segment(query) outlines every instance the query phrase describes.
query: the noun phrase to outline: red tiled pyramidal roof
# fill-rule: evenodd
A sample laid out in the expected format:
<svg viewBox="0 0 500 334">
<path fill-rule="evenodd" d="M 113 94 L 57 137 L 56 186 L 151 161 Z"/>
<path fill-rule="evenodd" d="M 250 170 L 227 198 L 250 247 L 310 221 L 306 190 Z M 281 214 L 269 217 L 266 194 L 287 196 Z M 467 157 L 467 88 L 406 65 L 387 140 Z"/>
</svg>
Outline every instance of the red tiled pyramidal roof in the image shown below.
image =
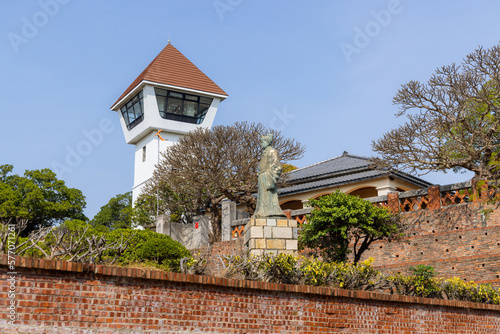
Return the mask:
<svg viewBox="0 0 500 334">
<path fill-rule="evenodd" d="M 225 92 L 189 60 L 179 51 L 173 45 L 169 43 L 145 69 L 133 82 L 118 99 L 113 105 L 115 105 L 125 96 L 144 80 L 162 84 L 203 91 L 228 96 Z"/>
</svg>

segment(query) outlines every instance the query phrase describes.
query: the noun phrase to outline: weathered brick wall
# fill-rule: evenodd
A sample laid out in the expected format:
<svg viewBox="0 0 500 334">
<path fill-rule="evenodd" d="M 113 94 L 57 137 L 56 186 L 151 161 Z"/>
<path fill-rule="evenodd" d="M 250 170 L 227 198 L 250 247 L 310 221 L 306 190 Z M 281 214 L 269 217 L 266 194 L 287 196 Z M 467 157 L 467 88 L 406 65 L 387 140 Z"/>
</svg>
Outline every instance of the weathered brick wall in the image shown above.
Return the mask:
<svg viewBox="0 0 500 334">
<path fill-rule="evenodd" d="M 242 256 L 244 253 L 244 242 L 243 238 L 215 243 L 210 246 L 191 250 L 191 253 L 196 256 L 198 254 L 200 258 L 204 258 L 207 262 L 205 269 L 205 274 L 214 276 L 219 276 L 224 274 L 225 268 L 222 261 L 226 262 L 224 258 L 230 255 L 235 256 Z"/>
<path fill-rule="evenodd" d="M 369 250 L 363 255 L 363 259 L 370 257 L 375 258 L 374 266 L 386 272 L 407 272 L 407 267 L 422 264 L 434 266 L 439 275 L 447 277 L 458 276 L 469 281 L 482 282 L 490 282 L 496 285 L 500 285 L 500 210 L 494 206 L 482 206 L 478 203 L 468 203 L 431 210 L 423 210 L 401 214 L 407 220 L 412 227 L 411 236 L 399 242 L 377 242 L 372 244 Z"/>
<path fill-rule="evenodd" d="M 472 202 L 434 209 L 428 209 L 402 213 L 403 218 L 409 222 L 411 228 L 409 237 L 397 242 L 376 242 L 371 245 L 369 250 L 363 254 L 362 261 L 372 256 L 375 260 L 374 266 L 384 272 L 389 273 L 397 272 L 408 273 L 408 268 L 419 264 L 432 265 L 439 276 L 448 277 L 457 276 L 465 280 L 481 283 L 491 283 L 495 286 L 500 286 L 500 207 L 493 205 L 484 205 L 479 202 Z M 234 254 L 239 244 L 231 243 L 228 249 L 228 242 L 214 245 L 217 254 Z M 306 250 L 300 254 L 309 254 Z"/>
<path fill-rule="evenodd" d="M 214 277 L 167 273 L 158 271 L 99 266 L 85 266 L 74 263 L 18 258 L 16 262 L 16 325 L 7 324 L 7 308 L 9 304 L 7 278 L 7 256 L 2 256 L 0 263 L 1 290 L 0 295 L 0 333 L 179 333 L 300 333 L 304 334 L 331 333 L 500 333 L 500 306 L 409 297 L 317 287 L 289 285 L 222 279 Z"/>
</svg>

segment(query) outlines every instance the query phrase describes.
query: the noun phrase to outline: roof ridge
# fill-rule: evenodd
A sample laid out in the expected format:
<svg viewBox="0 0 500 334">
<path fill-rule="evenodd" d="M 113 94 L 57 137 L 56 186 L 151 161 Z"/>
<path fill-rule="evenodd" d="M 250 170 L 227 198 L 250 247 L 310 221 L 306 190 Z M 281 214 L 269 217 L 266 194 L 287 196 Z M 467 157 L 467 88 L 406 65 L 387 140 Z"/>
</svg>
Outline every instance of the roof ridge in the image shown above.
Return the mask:
<svg viewBox="0 0 500 334">
<path fill-rule="evenodd" d="M 314 163 L 310 165 L 295 169 L 295 170 L 288 172 L 291 173 L 301 170 L 318 165 L 319 164 L 323 163 L 340 158 L 348 156 L 349 157 L 365 160 L 370 160 L 370 158 L 368 157 L 360 156 L 347 153 L 349 152 L 344 151 L 342 154 L 319 162 Z"/>
<path fill-rule="evenodd" d="M 331 160 L 337 159 L 343 156 L 344 155 L 340 155 L 318 162 L 314 163 L 310 165 L 295 169 L 287 173 L 292 173 L 298 171 L 314 166 Z"/>
<path fill-rule="evenodd" d="M 347 153 L 348 154 L 342 155 L 344 156 L 348 156 L 354 158 L 365 160 L 370 160 L 371 158 L 369 157 L 357 155 L 355 155 Z"/>
</svg>

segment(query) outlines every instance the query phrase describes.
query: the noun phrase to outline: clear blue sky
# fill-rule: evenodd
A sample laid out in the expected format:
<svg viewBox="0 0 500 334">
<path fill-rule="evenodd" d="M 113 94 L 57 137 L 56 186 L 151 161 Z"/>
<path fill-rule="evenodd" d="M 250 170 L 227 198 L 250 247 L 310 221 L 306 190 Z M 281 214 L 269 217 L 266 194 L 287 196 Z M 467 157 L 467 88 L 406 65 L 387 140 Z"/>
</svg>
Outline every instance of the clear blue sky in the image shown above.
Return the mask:
<svg viewBox="0 0 500 334">
<path fill-rule="evenodd" d="M 282 127 L 284 134 L 295 138 L 308 148 L 305 157 L 294 164 L 300 167 L 339 155 L 344 151 L 359 155 L 372 156 L 371 142 L 403 121 L 394 117 L 397 107 L 392 105 L 392 98 L 400 86 L 410 80 L 426 80 L 437 67 L 459 61 L 479 45 L 490 47 L 500 41 L 500 1 L 330 1 L 193 0 L 165 1 L 28 0 L 24 1 L 2 1 L 0 8 L 0 64 L 2 128 L 0 135 L 1 164 L 12 164 L 19 175 L 27 169 L 51 168 L 59 164 L 67 166 L 67 155 L 86 140 L 85 131 L 99 130 L 100 124 L 109 122 L 102 139 L 85 148 L 86 156 L 71 161 L 72 167 L 59 175 L 69 186 L 82 190 L 87 199 L 86 215 L 90 218 L 113 196 L 130 190 L 133 183 L 134 147 L 125 143 L 117 114 L 108 108 L 137 76 L 166 45 L 170 34 L 172 44 L 228 93 L 229 97 L 221 104 L 214 124 L 231 124 L 237 121 L 260 122 L 267 126 Z M 448 173 L 424 176 L 431 182 L 442 184 L 467 180 L 470 175 Z"/>
</svg>

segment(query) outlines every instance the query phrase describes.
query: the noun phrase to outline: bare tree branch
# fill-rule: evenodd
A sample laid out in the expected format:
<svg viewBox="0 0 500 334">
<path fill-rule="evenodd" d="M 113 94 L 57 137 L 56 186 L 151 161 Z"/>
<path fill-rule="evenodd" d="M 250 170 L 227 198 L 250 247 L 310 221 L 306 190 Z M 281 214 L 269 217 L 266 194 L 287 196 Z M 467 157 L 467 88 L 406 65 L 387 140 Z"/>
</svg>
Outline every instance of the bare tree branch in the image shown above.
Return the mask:
<svg viewBox="0 0 500 334">
<path fill-rule="evenodd" d="M 272 132 L 274 136 L 273 146 L 277 149 L 283 162 L 301 158 L 305 150 L 303 146 L 292 139 L 284 138 L 279 131 L 268 130 L 261 124 L 251 124 L 244 122 L 228 126 L 217 126 L 211 129 L 197 129 L 181 139 L 162 154 L 162 160 L 156 169 L 150 182 L 146 186 L 142 196 L 154 199 L 159 195 L 162 212 L 169 211 L 171 215 L 187 217 L 206 212 L 210 214 L 213 234 L 211 240 L 215 241 L 220 240 L 221 223 L 220 218 L 220 205 L 222 200 L 226 198 L 246 206 L 249 212 L 253 214 L 256 200 L 254 194 L 257 188 L 257 172 L 261 151 L 259 142 L 262 135 Z"/>
<path fill-rule="evenodd" d="M 455 64 L 439 67 L 425 84 L 417 81 L 411 81 L 403 85 L 394 98 L 393 103 L 399 106 L 398 117 L 406 115 L 407 122 L 383 135 L 380 139 L 372 142 L 373 150 L 381 156 L 373 160 L 380 166 L 408 169 L 412 172 L 419 171 L 424 174 L 433 171 L 452 169 L 456 171 L 463 169 L 474 171 L 476 178 L 497 179 L 500 175 L 498 163 L 500 124 L 500 45 L 487 49 L 480 47 L 464 58 L 460 65 Z"/>
</svg>

